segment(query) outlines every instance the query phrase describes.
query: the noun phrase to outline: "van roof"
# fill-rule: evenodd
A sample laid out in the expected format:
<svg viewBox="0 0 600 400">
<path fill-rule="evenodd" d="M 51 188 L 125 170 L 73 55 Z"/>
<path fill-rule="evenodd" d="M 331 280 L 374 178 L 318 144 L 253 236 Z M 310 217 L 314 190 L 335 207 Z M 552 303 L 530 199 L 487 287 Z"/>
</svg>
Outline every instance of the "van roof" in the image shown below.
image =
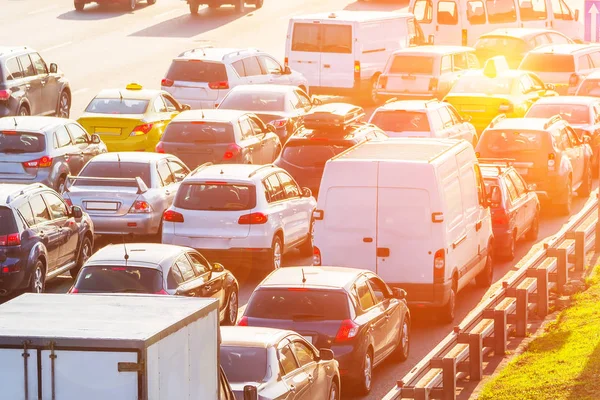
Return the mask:
<svg viewBox="0 0 600 400">
<path fill-rule="evenodd" d="M 474 51 L 474 48 L 463 46 L 439 45 L 434 45 L 430 46 L 425 46 L 409 47 L 401 49 L 394 51 L 393 55 L 402 54 L 444 54 L 461 52 L 468 51 Z"/>
<path fill-rule="evenodd" d="M 547 53 L 557 54 L 561 54 L 565 55 L 572 54 L 592 48 L 600 48 L 600 45 L 596 44 L 560 44 L 556 45 L 551 45 L 545 46 L 531 50 L 530 53 L 542 53 L 549 54 Z"/>
<path fill-rule="evenodd" d="M 339 11 L 329 12 L 311 14 L 296 16 L 292 17 L 290 21 L 334 21 L 357 22 L 364 22 L 378 20 L 383 20 L 414 17 L 412 13 L 401 12 L 373 11 L 356 11 L 343 10 Z"/>
<path fill-rule="evenodd" d="M 542 33 L 553 32 L 561 33 L 551 29 L 543 28 L 498 28 L 480 36 L 480 38 L 499 36 L 506 36 L 516 38 L 525 38 Z"/>
<path fill-rule="evenodd" d="M 451 139 L 392 138 L 387 140 L 374 142 L 365 142 L 354 147 L 334 158 L 331 160 L 376 160 L 403 161 L 429 163 L 450 149 L 461 144 L 463 141 Z"/>
</svg>

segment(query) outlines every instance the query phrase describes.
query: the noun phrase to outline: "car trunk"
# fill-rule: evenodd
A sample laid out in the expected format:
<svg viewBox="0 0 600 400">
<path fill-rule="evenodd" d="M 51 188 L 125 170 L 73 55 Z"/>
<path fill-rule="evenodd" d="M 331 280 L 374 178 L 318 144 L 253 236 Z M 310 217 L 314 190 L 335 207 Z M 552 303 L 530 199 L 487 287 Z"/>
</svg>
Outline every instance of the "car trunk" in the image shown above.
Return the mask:
<svg viewBox="0 0 600 400">
<path fill-rule="evenodd" d="M 474 93 L 462 93 L 460 94 L 448 94 L 444 100 L 453 105 L 462 116 L 471 116 L 471 123 L 477 127 L 483 125 L 487 126 L 492 119 L 501 113 L 500 106 L 504 104 L 510 104 L 510 102 L 505 96 L 501 95 Z"/>
<path fill-rule="evenodd" d="M 50 167 L 52 163 L 52 158 L 46 157 L 46 139 L 42 134 L 27 132 L 22 132 L 5 130 L 0 132 L 0 180 L 31 180 L 36 179 L 39 167 L 46 168 Z"/>
<path fill-rule="evenodd" d="M 143 195 L 138 195 L 138 187 L 124 187 L 120 186 L 116 187 L 110 186 L 77 186 L 77 179 L 74 184 L 68 188 L 68 198 L 70 198 L 73 205 L 77 205 L 83 208 L 83 210 L 92 216 L 94 215 L 119 216 L 126 215 L 134 204 L 137 199 L 143 200 Z"/>
<path fill-rule="evenodd" d="M 136 126 L 140 125 L 144 123 L 142 120 L 143 116 L 142 114 L 119 114 L 114 116 L 104 114 L 95 116 L 89 114 L 83 116 L 78 120 L 87 130 L 91 134 L 97 134 L 104 140 L 112 141 L 117 140 L 124 140 L 128 138 Z"/>
<path fill-rule="evenodd" d="M 200 60 L 174 60 L 166 76 L 166 79 L 172 81 L 172 85 L 166 88 L 171 94 L 181 102 L 194 104 L 194 101 L 201 100 L 217 101 L 222 91 L 227 91 L 227 89 L 219 89 L 223 86 L 216 83 L 228 81 L 227 73 L 223 63 L 213 62 L 208 62 Z M 214 90 L 210 86 L 216 87 Z"/>
<path fill-rule="evenodd" d="M 29 167 L 24 164 L 43 158 L 45 153 L 21 154 L 4 154 L 0 153 L 0 180 L 32 180 L 36 179 L 39 170 L 38 166 Z"/>
<path fill-rule="evenodd" d="M 435 77 L 433 73 L 435 62 L 435 58 L 430 56 L 410 55 L 397 55 L 391 62 L 388 73 L 386 73 L 387 79 L 387 86 L 382 90 L 400 93 L 402 92 L 413 93 L 426 93 L 430 92 L 430 87 L 431 79 Z"/>
<path fill-rule="evenodd" d="M 74 284 L 74 293 L 144 293 L 151 294 L 160 292 L 163 288 L 163 276 L 161 270 L 153 268 L 134 266 L 122 266 L 119 261 L 116 266 L 109 263 L 105 265 L 95 265 L 85 267 Z"/>
</svg>

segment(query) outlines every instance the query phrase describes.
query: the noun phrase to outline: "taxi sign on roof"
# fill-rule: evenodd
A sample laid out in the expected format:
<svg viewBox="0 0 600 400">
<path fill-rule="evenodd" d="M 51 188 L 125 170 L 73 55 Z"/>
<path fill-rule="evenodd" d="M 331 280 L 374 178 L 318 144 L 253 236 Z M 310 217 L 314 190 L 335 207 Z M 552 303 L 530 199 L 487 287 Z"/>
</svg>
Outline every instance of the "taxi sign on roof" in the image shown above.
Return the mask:
<svg viewBox="0 0 600 400">
<path fill-rule="evenodd" d="M 131 83 L 126 86 L 127 91 L 128 90 L 141 90 L 143 88 L 142 85 L 141 85 L 137 83 Z"/>
</svg>

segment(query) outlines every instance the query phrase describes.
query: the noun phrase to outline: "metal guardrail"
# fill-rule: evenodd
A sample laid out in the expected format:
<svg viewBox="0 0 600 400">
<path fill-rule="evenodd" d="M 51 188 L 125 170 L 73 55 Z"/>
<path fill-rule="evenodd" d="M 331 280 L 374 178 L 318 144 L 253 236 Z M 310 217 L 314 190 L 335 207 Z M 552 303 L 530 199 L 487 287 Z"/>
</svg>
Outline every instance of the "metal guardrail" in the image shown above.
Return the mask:
<svg viewBox="0 0 600 400">
<path fill-rule="evenodd" d="M 574 271 L 584 271 L 586 253 L 592 249 L 600 253 L 600 218 L 599 195 L 596 191 L 596 196 L 570 221 L 539 250 L 530 257 L 522 266 L 503 281 L 501 287 L 475 309 L 425 357 L 387 393 L 383 400 L 410 399 L 424 400 L 435 399 L 456 399 L 457 378 L 468 376 L 470 381 L 482 380 L 483 373 L 483 356 L 492 351 L 496 355 L 506 354 L 509 327 L 513 325 L 516 337 L 526 337 L 529 315 L 534 312 L 541 317 L 548 315 L 550 290 L 554 288 L 560 296 L 565 293 L 565 287 L 569 280 L 570 265 L 574 264 Z"/>
</svg>

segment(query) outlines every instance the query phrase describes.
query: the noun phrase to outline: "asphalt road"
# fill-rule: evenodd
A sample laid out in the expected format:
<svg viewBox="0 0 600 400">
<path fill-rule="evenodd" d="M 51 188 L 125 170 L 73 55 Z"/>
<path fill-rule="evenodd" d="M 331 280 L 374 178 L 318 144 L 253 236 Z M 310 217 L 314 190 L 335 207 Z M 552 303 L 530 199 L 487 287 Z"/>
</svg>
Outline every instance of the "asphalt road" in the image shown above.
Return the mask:
<svg viewBox="0 0 600 400">
<path fill-rule="evenodd" d="M 77 118 L 99 89 L 125 86 L 128 82 L 138 82 L 146 87 L 157 88 L 172 59 L 184 50 L 203 45 L 235 47 L 256 47 L 269 52 L 281 60 L 283 56 L 288 19 L 295 15 L 322 11 L 347 10 L 405 10 L 408 2 L 354 2 L 347 0 L 266 0 L 263 9 L 255 10 L 249 6 L 243 15 L 236 14 L 231 6 L 215 10 L 202 9 L 197 17 L 190 16 L 186 2 L 179 0 L 159 0 L 153 7 L 141 3 L 133 13 L 123 11 L 117 6 L 100 7 L 88 4 L 84 13 L 74 12 L 72 1 L 64 0 L 0 0 L 0 14 L 3 18 L 0 33 L 0 43 L 4 45 L 27 45 L 39 51 L 47 62 L 56 62 L 70 80 L 73 92 L 72 117 Z M 400 364 L 388 362 L 376 369 L 372 394 L 362 399 L 379 399 L 452 329 L 453 324 L 442 324 L 429 312 L 420 312 L 416 310 L 413 327 L 410 359 Z M 473 285 L 462 291 L 457 300 L 457 323 L 486 296 L 486 291 Z M 246 303 L 253 289 L 262 277 L 241 268 L 235 271 L 242 285 L 240 296 L 241 305 Z M 500 281 L 531 248 L 532 243 L 520 243 L 515 262 L 497 263 L 493 280 Z M 569 219 L 546 214 L 540 227 L 540 239 L 552 236 Z M 48 284 L 48 290 L 54 292 L 66 292 L 72 283 L 71 279 L 62 277 Z M 311 260 L 299 258 L 298 254 L 289 254 L 284 265 L 310 265 Z M 582 9 L 583 0 L 568 0 L 569 5 Z M 584 200 L 577 200 L 574 211 L 581 209 Z M 358 398 L 345 391 L 343 398 Z M 100 240 L 98 245 L 106 244 L 106 240 Z"/>
</svg>

